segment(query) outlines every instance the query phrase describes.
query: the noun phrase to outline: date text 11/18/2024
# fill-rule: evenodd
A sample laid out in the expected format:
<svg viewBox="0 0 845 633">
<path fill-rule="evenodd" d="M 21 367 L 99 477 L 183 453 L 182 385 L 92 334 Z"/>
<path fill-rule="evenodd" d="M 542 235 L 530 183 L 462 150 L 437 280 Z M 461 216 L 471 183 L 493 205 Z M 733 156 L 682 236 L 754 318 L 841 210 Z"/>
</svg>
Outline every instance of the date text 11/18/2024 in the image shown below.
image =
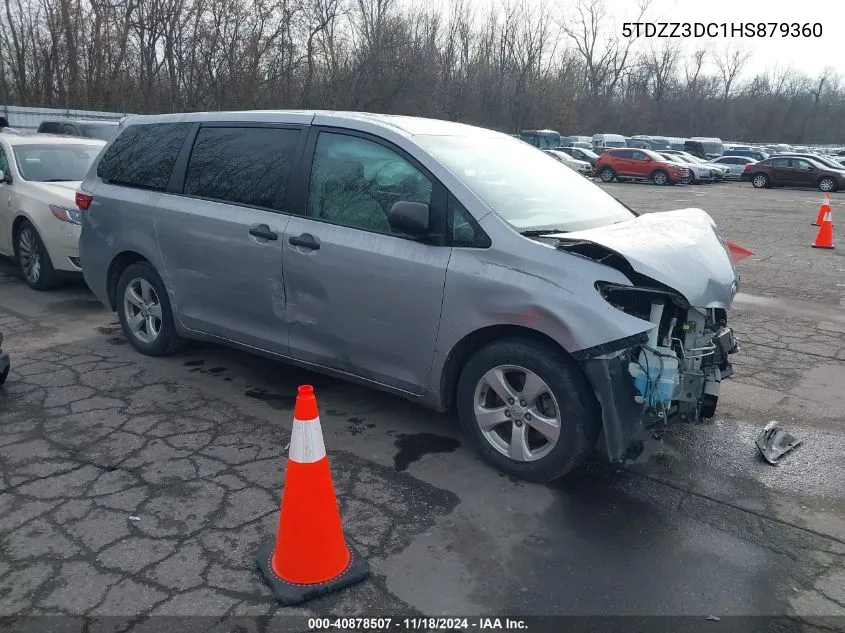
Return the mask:
<svg viewBox="0 0 845 633">
<path fill-rule="evenodd" d="M 376 618 L 354 617 L 347 618 L 309 618 L 308 623 L 309 630 L 316 631 L 324 630 L 331 631 L 396 631 L 400 632 L 409 631 L 470 630 L 527 630 L 528 626 L 524 620 L 515 618 L 479 617 L 473 618 L 451 617 L 410 617 L 398 618 L 380 617 Z"/>
</svg>

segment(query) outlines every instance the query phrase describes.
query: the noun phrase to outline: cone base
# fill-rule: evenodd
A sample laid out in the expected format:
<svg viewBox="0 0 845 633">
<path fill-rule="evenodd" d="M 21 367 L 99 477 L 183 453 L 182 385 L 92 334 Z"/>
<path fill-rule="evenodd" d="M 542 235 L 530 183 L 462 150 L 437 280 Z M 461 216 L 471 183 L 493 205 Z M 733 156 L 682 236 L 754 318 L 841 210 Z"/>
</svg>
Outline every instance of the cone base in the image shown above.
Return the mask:
<svg viewBox="0 0 845 633">
<path fill-rule="evenodd" d="M 311 584 L 300 584 L 288 582 L 273 571 L 271 562 L 276 543 L 272 540 L 262 544 L 256 554 L 256 561 L 265 579 L 279 602 L 285 606 L 296 605 L 357 583 L 367 578 L 370 573 L 369 565 L 356 549 L 347 542 L 347 546 L 350 552 L 350 561 L 347 567 L 336 577 L 321 583 Z"/>
<path fill-rule="evenodd" d="M 833 249 L 834 249 L 834 246 L 824 246 L 818 245 L 812 244 L 814 245 L 810 245 L 814 248 Z"/>
</svg>

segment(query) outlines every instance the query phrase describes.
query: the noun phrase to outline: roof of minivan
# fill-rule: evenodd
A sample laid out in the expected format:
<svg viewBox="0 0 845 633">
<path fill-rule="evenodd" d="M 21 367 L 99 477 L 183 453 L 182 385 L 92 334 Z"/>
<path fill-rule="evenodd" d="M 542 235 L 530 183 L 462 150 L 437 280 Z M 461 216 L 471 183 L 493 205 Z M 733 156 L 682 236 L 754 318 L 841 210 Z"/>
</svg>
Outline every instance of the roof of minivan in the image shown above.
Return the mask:
<svg viewBox="0 0 845 633">
<path fill-rule="evenodd" d="M 445 136 L 488 136 L 510 138 L 508 135 L 487 129 L 454 122 L 417 117 L 356 112 L 309 110 L 252 110 L 246 111 L 203 112 L 180 114 L 146 115 L 133 115 L 126 118 L 124 125 L 160 122 L 232 121 L 307 124 L 351 127 L 372 126 L 388 129 L 409 136 L 422 135 Z"/>
</svg>

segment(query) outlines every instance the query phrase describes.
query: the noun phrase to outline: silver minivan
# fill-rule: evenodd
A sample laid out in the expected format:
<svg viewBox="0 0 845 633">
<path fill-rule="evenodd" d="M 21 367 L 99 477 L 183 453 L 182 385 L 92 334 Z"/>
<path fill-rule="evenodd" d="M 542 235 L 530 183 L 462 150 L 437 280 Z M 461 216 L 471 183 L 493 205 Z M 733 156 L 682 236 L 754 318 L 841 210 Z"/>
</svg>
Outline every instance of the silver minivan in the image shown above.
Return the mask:
<svg viewBox="0 0 845 633">
<path fill-rule="evenodd" d="M 174 353 L 187 338 L 215 341 L 390 391 L 439 410 L 456 409 L 466 436 L 484 458 L 508 474 L 544 482 L 569 472 L 597 445 L 614 461 L 626 457 L 667 422 L 712 417 L 722 379 L 732 374 L 729 356 L 738 348 L 726 316 L 738 287 L 738 276 L 726 242 L 707 213 L 696 208 L 638 215 L 593 184 L 543 152 L 504 134 L 450 122 L 405 117 L 333 112 L 251 111 L 129 117 L 95 162 L 76 196 L 82 214 L 81 259 L 86 283 L 107 307 L 117 312 L 126 336 L 140 353 L 157 356 Z"/>
</svg>

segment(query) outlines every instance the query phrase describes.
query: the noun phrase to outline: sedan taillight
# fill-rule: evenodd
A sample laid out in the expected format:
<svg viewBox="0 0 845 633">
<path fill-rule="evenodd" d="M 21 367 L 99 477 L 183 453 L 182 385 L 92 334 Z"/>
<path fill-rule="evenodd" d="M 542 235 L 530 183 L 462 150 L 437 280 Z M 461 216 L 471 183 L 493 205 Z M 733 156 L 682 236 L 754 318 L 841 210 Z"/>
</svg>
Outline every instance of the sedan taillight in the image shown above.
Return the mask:
<svg viewBox="0 0 845 633">
<path fill-rule="evenodd" d="M 92 202 L 93 200 L 93 196 L 89 194 L 79 191 L 77 191 L 75 195 L 75 202 L 77 207 L 82 210 L 87 210 Z"/>
</svg>

